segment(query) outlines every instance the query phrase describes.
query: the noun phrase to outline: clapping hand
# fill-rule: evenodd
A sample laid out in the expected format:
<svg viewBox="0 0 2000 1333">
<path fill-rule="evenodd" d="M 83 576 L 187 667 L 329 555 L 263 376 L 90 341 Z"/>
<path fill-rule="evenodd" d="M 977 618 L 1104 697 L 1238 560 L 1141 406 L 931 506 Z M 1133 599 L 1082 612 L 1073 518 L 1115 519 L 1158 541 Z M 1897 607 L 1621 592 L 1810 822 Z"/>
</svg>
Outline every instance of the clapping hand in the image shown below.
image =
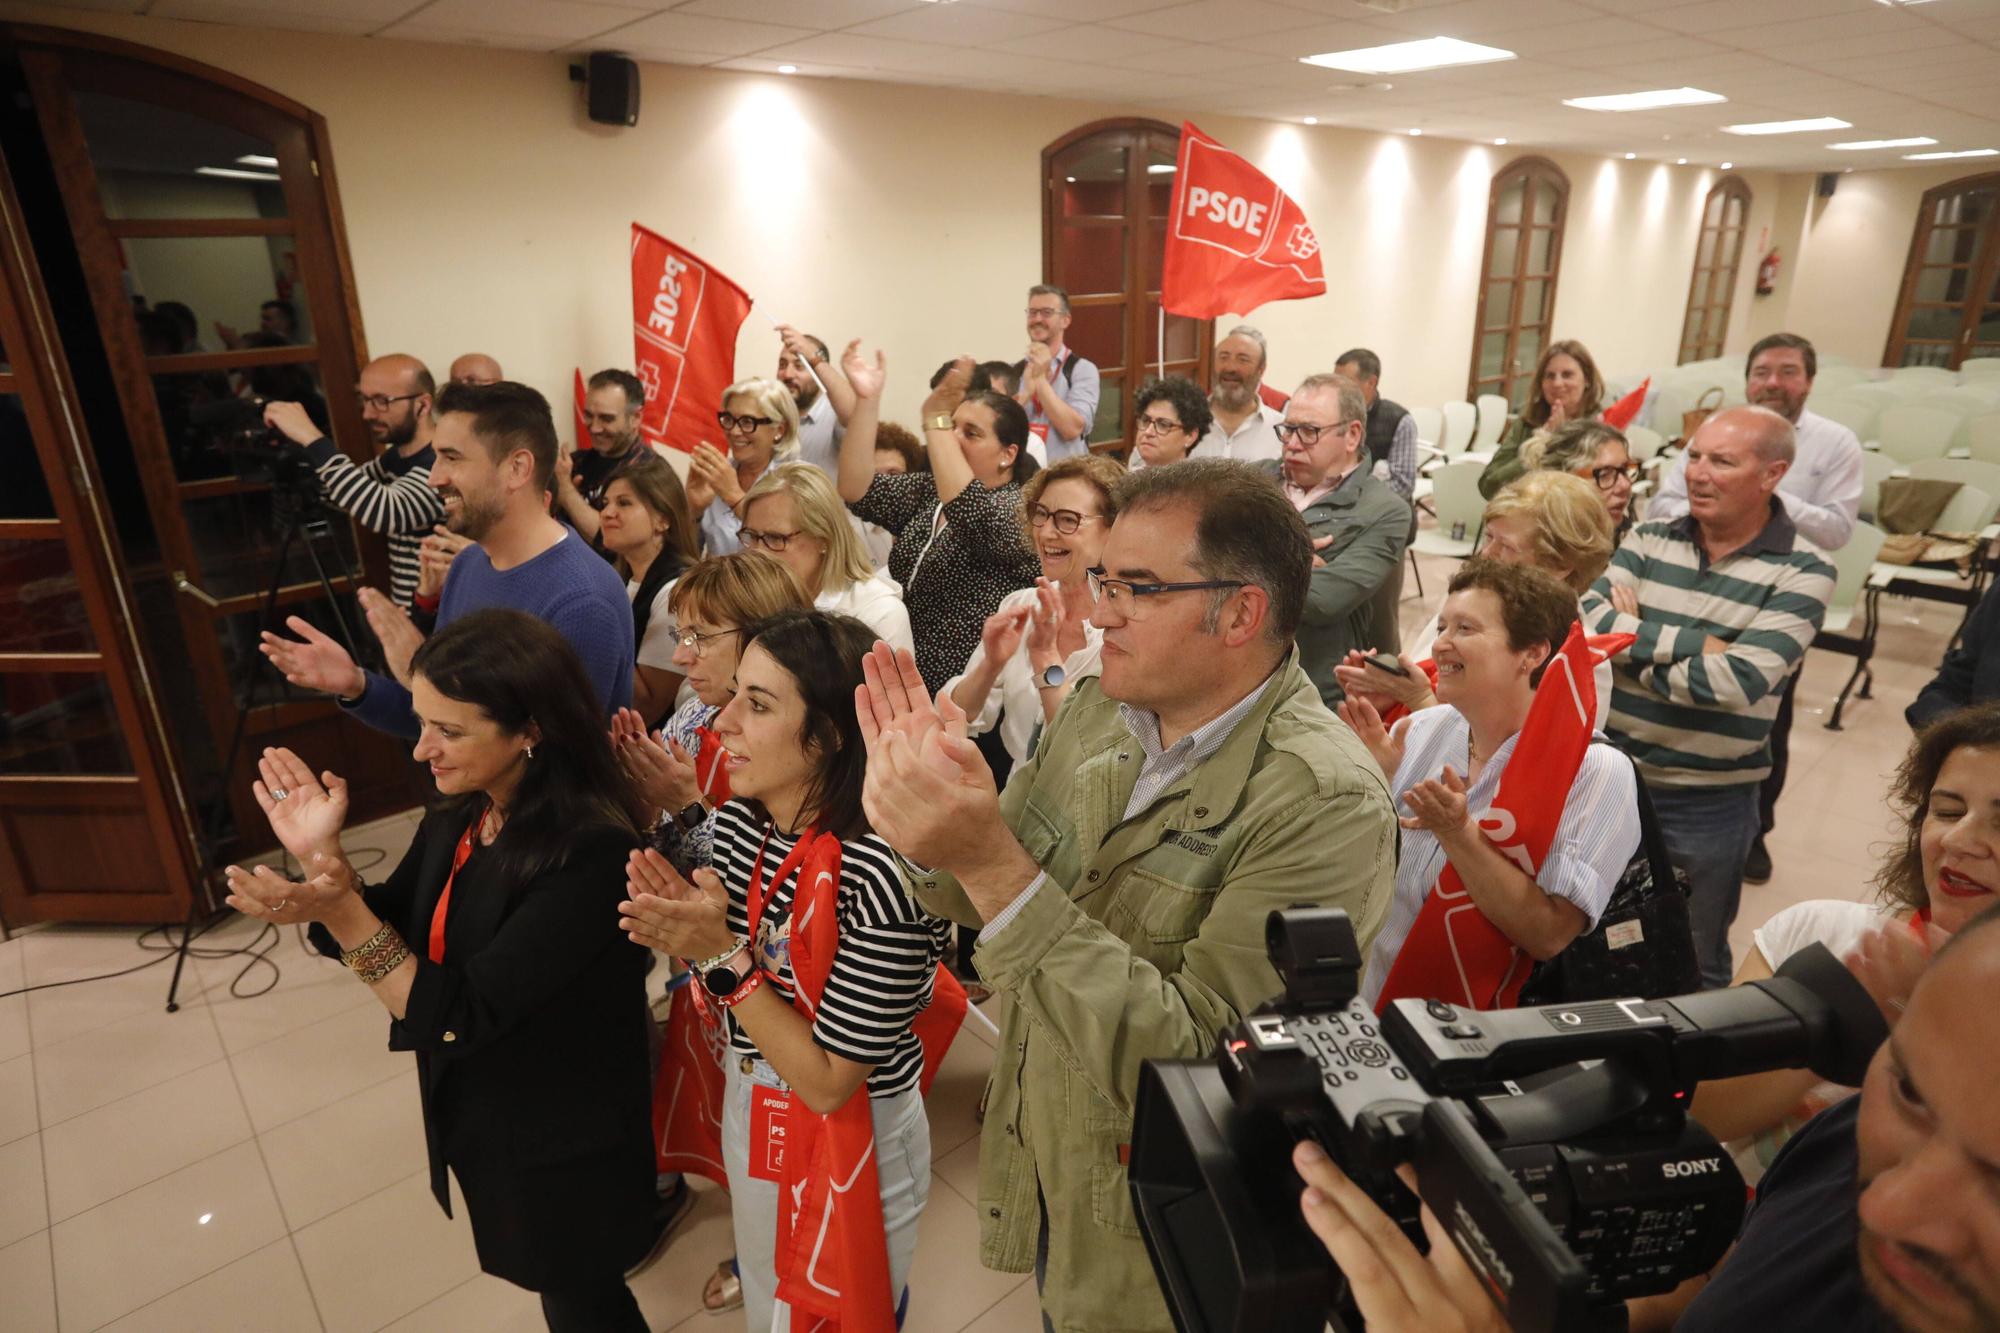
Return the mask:
<svg viewBox="0 0 2000 1333">
<path fill-rule="evenodd" d="M 262 632 L 260 649 L 291 684 L 346 698 L 357 696 L 366 688 L 366 676 L 341 645 L 296 615 L 286 620 L 286 626 L 301 637 L 299 641 L 285 639 L 269 631 Z"/>
<path fill-rule="evenodd" d="M 975 363 L 971 355 L 961 355 L 955 359 L 944 377 L 925 399 L 921 409 L 921 414 L 926 424 L 936 415 L 951 415 L 963 401 L 968 391 Z"/>
<path fill-rule="evenodd" d="M 632 852 L 628 860 L 628 899 L 620 904 L 621 926 L 633 942 L 677 958 L 704 959 L 721 952 L 736 939 L 727 922 L 728 891 L 711 867 L 695 869 L 691 886 L 658 851 L 649 848 Z"/>
<path fill-rule="evenodd" d="M 1031 664 L 1038 668 L 1062 662 L 1059 639 L 1065 611 L 1061 589 L 1047 577 L 1038 577 L 1036 583 L 1036 600 L 1030 608 L 1031 620 L 1026 638 Z"/>
<path fill-rule="evenodd" d="M 1039 342 L 1031 342 L 1026 353 L 1024 378 L 1029 385 L 1038 385 L 1047 382 L 1053 362 L 1053 355 L 1048 346 Z"/>
<path fill-rule="evenodd" d="M 1934 953 L 1950 936 L 1936 927 L 1924 922 L 1922 939 L 1915 934 L 1907 921 L 1897 920 L 1872 928 L 1842 960 L 1876 1001 L 1889 1025 L 1894 1027 L 1906 1007 L 1910 995 Z"/>
<path fill-rule="evenodd" d="M 1399 819 L 1405 830 L 1424 829 L 1442 838 L 1464 829 L 1469 821 L 1469 806 L 1466 797 L 1466 784 L 1451 766 L 1446 765 L 1440 779 L 1426 779 L 1417 783 L 1406 792 L 1403 799 L 1413 815 Z"/>
<path fill-rule="evenodd" d="M 872 365 L 861 353 L 861 340 L 857 338 L 849 342 L 843 353 L 840 364 L 841 370 L 858 399 L 877 399 L 881 395 L 886 377 L 886 361 L 883 351 L 877 350 Z"/>
<path fill-rule="evenodd" d="M 996 670 L 1012 659 L 1019 648 L 1027 631 L 1033 608 L 1027 604 L 995 612 L 987 618 L 981 631 L 981 646 L 988 666 Z"/>
<path fill-rule="evenodd" d="M 737 478 L 735 468 L 729 457 L 712 444 L 705 442 L 697 445 L 690 457 L 690 481 L 698 479 L 704 491 L 716 498 L 732 509 L 742 500 L 744 492 Z"/>
<path fill-rule="evenodd" d="M 348 789 L 344 781 L 329 770 L 316 779 L 308 766 L 294 752 L 282 747 L 266 748 L 258 761 L 259 778 L 253 783 L 253 793 L 281 844 L 304 864 L 315 851 L 339 855 L 339 838 L 348 809 Z"/>
<path fill-rule="evenodd" d="M 302 859 L 309 877 L 301 881 L 292 881 L 266 865 L 249 870 L 236 865 L 225 868 L 227 888 L 226 903 L 244 915 L 279 923 L 301 924 L 325 920 L 347 906 L 356 891 L 353 875 L 345 860 L 337 856 L 318 851 Z"/>
<path fill-rule="evenodd" d="M 946 692 L 931 700 L 908 650 L 893 650 L 879 641 L 864 662 L 865 683 L 856 691 L 856 707 L 868 758 L 862 805 L 872 827 L 902 855 L 921 864 L 950 868 L 963 852 L 980 850 L 984 839 L 1007 836 L 990 767 L 967 735 L 965 714 Z"/>
<path fill-rule="evenodd" d="M 1335 707 L 1337 714 L 1354 732 L 1374 759 L 1386 778 L 1393 779 L 1400 766 L 1404 748 L 1404 742 L 1400 729 L 1393 732 L 1385 727 L 1376 706 L 1365 697 L 1351 693 Z"/>
<path fill-rule="evenodd" d="M 1374 650 L 1351 650 L 1343 661 L 1334 667 L 1335 678 L 1347 698 L 1364 700 L 1380 714 L 1396 703 L 1412 709 L 1430 700 L 1424 674 L 1413 665 L 1405 664 L 1407 675 L 1399 676 L 1368 662 Z"/>
<path fill-rule="evenodd" d="M 427 598 L 435 598 L 441 595 L 450 567 L 457 555 L 472 544 L 471 539 L 452 532 L 441 523 L 419 543 L 419 576 L 416 595 Z"/>
<path fill-rule="evenodd" d="M 702 798 L 693 760 L 678 743 L 660 733 L 657 738 L 649 736 L 639 713 L 623 708 L 614 716 L 610 732 L 614 753 L 622 769 L 650 809 L 677 813 Z"/>
<path fill-rule="evenodd" d="M 407 611 L 375 588 L 365 587 L 357 594 L 371 630 L 376 636 L 383 650 L 387 667 L 394 679 L 407 688 L 410 681 L 409 663 L 425 637 L 411 620 Z"/>
</svg>

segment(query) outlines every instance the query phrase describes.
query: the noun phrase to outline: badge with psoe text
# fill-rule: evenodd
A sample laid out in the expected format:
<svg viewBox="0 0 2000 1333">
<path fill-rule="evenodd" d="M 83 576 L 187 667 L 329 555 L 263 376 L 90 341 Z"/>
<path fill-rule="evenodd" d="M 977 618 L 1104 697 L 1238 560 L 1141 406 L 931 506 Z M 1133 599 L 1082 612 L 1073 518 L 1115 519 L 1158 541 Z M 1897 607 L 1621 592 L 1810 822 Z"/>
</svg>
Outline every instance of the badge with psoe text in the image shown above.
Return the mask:
<svg viewBox="0 0 2000 1333">
<path fill-rule="evenodd" d="M 775 1183 L 781 1180 L 788 1132 L 788 1120 L 791 1092 L 759 1085 L 752 1088 L 748 1150 L 748 1174 L 754 1179 Z"/>
</svg>

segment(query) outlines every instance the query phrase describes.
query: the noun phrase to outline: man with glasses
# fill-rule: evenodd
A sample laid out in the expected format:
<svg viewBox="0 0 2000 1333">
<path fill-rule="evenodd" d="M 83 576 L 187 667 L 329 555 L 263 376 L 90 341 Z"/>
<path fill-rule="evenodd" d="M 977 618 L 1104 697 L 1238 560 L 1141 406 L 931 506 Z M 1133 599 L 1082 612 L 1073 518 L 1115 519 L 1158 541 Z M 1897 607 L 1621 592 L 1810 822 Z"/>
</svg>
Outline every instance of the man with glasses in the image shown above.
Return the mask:
<svg viewBox="0 0 2000 1333">
<path fill-rule="evenodd" d="M 1029 290 L 1026 314 L 1030 341 L 1026 358 L 1012 367 L 1020 385 L 1016 398 L 1028 410 L 1030 434 L 1044 445 L 1047 463 L 1086 453 L 1101 390 L 1098 367 L 1065 346 L 1063 337 L 1073 318 L 1066 290 L 1052 285 L 1036 285 Z"/>
<path fill-rule="evenodd" d="M 325 498 L 367 528 L 383 535 L 389 552 L 391 598 L 406 609 L 412 606 L 418 582 L 420 543 L 443 518 L 443 504 L 428 480 L 433 462 L 431 406 L 436 384 L 426 366 L 414 356 L 394 354 L 375 359 L 362 368 L 356 391 L 361 417 L 380 453 L 359 465 L 338 449 L 299 402 L 270 402 L 265 407 L 264 423 L 304 450 L 317 469 Z"/>
<path fill-rule="evenodd" d="M 1799 534 L 1827 554 L 1844 547 L 1851 537 L 1864 485 L 1862 448 L 1853 430 L 1805 409 L 1816 376 L 1817 358 L 1813 345 L 1802 336 L 1782 332 L 1766 336 L 1753 345 L 1746 362 L 1746 396 L 1750 403 L 1773 410 L 1794 424 L 1796 457 L 1777 494 Z M 1765 840 L 1775 825 L 1775 808 L 1788 772 L 1788 740 L 1793 718 L 1794 675 L 1786 683 L 1771 735 L 1772 767 L 1759 792 L 1760 832 L 1745 863 L 1744 879 L 1753 884 L 1766 883 L 1772 875 L 1772 864 Z M 1648 519 L 1676 519 L 1689 513 L 1686 452 L 1682 453 L 1663 481 L 1659 494 L 1647 512 Z"/>
<path fill-rule="evenodd" d="M 1230 330 L 1214 350 L 1212 384 L 1209 399 L 1213 422 L 1194 448 L 1203 456 L 1254 462 L 1279 459 L 1283 451 L 1273 427 L 1284 418 L 1282 411 L 1264 402 L 1262 381 L 1268 365 L 1268 350 L 1264 334 L 1252 326 L 1240 325 Z"/>
<path fill-rule="evenodd" d="M 619 369 L 604 369 L 589 377 L 584 411 L 591 447 L 571 455 L 570 469 L 556 468 L 553 506 L 558 516 L 589 541 L 596 542 L 600 527 L 598 514 L 610 483 L 631 461 L 648 451 L 641 449 L 639 421 L 645 403 L 643 386 L 635 374 Z"/>
<path fill-rule="evenodd" d="M 1375 478 L 1368 467 L 1364 428 L 1368 408 L 1360 385 L 1342 375 L 1318 374 L 1305 379 L 1289 400 L 1283 420 L 1273 428 L 1285 451 L 1281 459 L 1257 464 L 1303 517 L 1315 546 L 1309 588 L 1298 636 L 1300 660 L 1330 709 L 1345 697 L 1334 671 L 1354 649 L 1389 648 L 1401 643 L 1397 612 L 1404 554 L 1413 525 L 1411 507 L 1388 483 Z"/>
<path fill-rule="evenodd" d="M 998 1271 L 1036 1272 L 1046 1327 L 1070 1330 L 1168 1330 L 1173 1326 L 1136 1227 L 1126 1168 L 1141 1061 L 1213 1057 L 1217 1033 L 1281 989 L 1262 946 L 1269 911 L 1301 902 L 1347 910 L 1364 942 L 1378 931 L 1392 891 L 1397 831 L 1385 781 L 1356 738 L 1323 707 L 1293 643 L 1307 599 L 1310 542 L 1299 512 L 1249 464 L 1198 458 L 1126 476 L 1094 582 L 1101 651 L 999 796 L 949 694 L 931 705 L 910 656 L 876 648 L 859 705 L 869 753 L 865 803 L 873 827 L 910 862 L 909 883 L 927 909 L 980 928 L 976 958 L 984 982 L 1008 997 L 980 1146 L 982 1262 Z"/>
</svg>

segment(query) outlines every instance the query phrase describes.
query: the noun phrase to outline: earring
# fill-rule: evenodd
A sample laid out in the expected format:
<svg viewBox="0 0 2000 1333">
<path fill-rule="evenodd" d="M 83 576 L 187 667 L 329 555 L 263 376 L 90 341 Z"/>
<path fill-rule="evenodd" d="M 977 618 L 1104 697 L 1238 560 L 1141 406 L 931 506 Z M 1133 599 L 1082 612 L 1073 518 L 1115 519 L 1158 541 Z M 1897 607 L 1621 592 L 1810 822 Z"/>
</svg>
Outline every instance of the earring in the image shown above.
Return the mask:
<svg viewBox="0 0 2000 1333">
<path fill-rule="evenodd" d="M 532 743 L 528 743 L 525 747 L 525 757 L 531 761 L 534 756 L 534 748 Z"/>
</svg>

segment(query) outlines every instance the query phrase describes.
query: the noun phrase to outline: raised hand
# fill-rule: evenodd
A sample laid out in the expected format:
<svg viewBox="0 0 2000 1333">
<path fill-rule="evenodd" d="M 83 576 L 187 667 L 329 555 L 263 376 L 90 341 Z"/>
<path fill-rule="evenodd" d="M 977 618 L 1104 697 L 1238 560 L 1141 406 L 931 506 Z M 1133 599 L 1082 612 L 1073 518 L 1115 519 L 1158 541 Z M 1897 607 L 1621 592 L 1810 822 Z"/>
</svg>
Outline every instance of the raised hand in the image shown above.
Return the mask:
<svg viewBox="0 0 2000 1333">
<path fill-rule="evenodd" d="M 291 684 L 343 697 L 360 695 L 366 684 L 366 676 L 341 645 L 297 616 L 287 617 L 286 626 L 300 636 L 301 641 L 287 640 L 269 631 L 262 632 L 260 649 Z"/>
<path fill-rule="evenodd" d="M 889 736 L 901 737 L 914 748 L 940 726 L 938 708 L 927 691 L 910 650 L 895 650 L 879 640 L 863 659 L 864 684 L 856 689 L 856 703 L 858 719 L 871 764 L 881 742 Z"/>
<path fill-rule="evenodd" d="M 287 849 L 304 864 L 314 852 L 326 852 L 337 858 L 340 853 L 339 837 L 348 809 L 348 790 L 344 780 L 329 771 L 317 778 L 295 753 L 283 747 L 266 748 L 258 760 L 259 777 L 253 784 L 253 794 L 269 820 L 273 832 Z"/>
<path fill-rule="evenodd" d="M 996 669 L 1008 662 L 1018 650 L 1026 633 L 1033 608 L 1026 604 L 997 612 L 986 619 L 981 631 L 981 644 L 987 663 Z"/>
<path fill-rule="evenodd" d="M 614 753 L 623 771 L 649 807 L 671 813 L 680 811 L 702 798 L 693 760 L 678 744 L 661 734 L 659 739 L 648 736 L 641 725 L 639 732 L 621 731 L 614 725 L 612 736 Z"/>
<path fill-rule="evenodd" d="M 387 666 L 394 679 L 407 688 L 410 682 L 409 664 L 414 654 L 424 641 L 424 636 L 411 620 L 407 611 L 376 589 L 363 587 L 358 596 L 370 628 L 382 646 Z"/>
<path fill-rule="evenodd" d="M 961 355 L 954 360 L 949 371 L 923 402 L 921 414 L 926 422 L 935 415 L 951 415 L 963 401 L 969 388 L 975 362 L 971 355 Z"/>
<path fill-rule="evenodd" d="M 245 915 L 282 924 L 301 924 L 324 920 L 350 905 L 350 900 L 357 891 L 353 874 L 343 859 L 316 852 L 303 860 L 308 878 L 293 882 L 266 865 L 252 870 L 237 866 L 226 867 L 227 903 Z"/>
<path fill-rule="evenodd" d="M 698 477 L 706 490 L 733 509 L 743 498 L 743 489 L 738 481 L 734 465 L 726 455 L 712 444 L 702 443 L 697 445 L 690 457 L 690 481 Z"/>
<path fill-rule="evenodd" d="M 869 758 L 863 792 L 863 806 L 871 826 L 898 852 L 916 863 L 953 869 L 959 854 L 988 845 L 995 836 L 1010 837 L 1001 818 L 992 772 L 976 745 L 966 738 L 966 715 L 947 692 L 939 694 L 930 726 L 919 734 L 900 728 L 885 731 L 863 714 L 863 732 L 868 741 Z"/>
<path fill-rule="evenodd" d="M 706 867 L 696 870 L 693 885 L 681 877 L 662 854 L 649 848 L 633 852 L 628 860 L 628 899 L 620 904 L 621 927 L 634 942 L 673 956 L 694 959 L 708 958 L 724 950 L 736 939 L 727 925 L 727 890 L 713 870 Z"/>
<path fill-rule="evenodd" d="M 848 344 L 841 358 L 840 367 L 858 399 L 878 399 L 882 393 L 886 378 L 886 358 L 878 348 L 872 365 L 861 353 L 861 340 L 857 338 Z"/>
<path fill-rule="evenodd" d="M 1065 610 L 1061 590 L 1046 577 L 1037 577 L 1036 600 L 1030 608 L 1031 618 L 1026 638 L 1031 664 L 1040 667 L 1063 660 L 1058 641 Z"/>
<path fill-rule="evenodd" d="M 1365 698 L 1350 695 L 1336 706 L 1336 713 L 1355 733 L 1374 759 L 1386 778 L 1393 779 L 1400 766 L 1405 745 L 1400 731 L 1392 732 L 1385 727 L 1375 706 Z"/>
<path fill-rule="evenodd" d="M 1416 784 L 1404 793 L 1404 803 L 1412 812 L 1412 816 L 1400 819 L 1401 826 L 1407 830 L 1424 829 L 1442 838 L 1463 829 L 1470 819 L 1465 783 L 1451 766 L 1447 765 L 1440 779 L 1427 779 Z"/>
</svg>

